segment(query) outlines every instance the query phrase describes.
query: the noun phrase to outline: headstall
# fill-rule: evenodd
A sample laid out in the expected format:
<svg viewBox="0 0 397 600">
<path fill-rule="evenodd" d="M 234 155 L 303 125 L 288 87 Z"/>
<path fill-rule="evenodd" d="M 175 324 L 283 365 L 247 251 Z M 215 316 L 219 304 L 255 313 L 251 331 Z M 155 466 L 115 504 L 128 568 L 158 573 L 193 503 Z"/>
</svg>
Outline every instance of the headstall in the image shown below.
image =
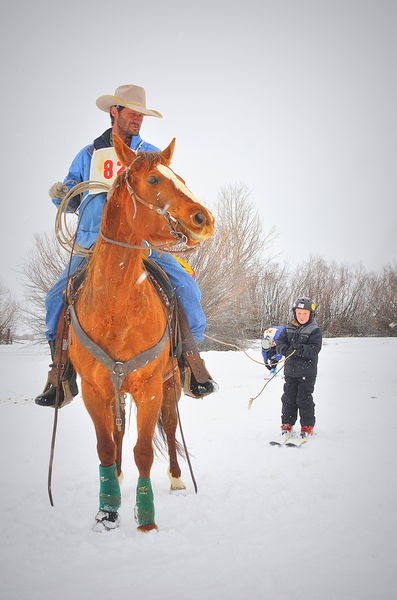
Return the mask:
<svg viewBox="0 0 397 600">
<path fill-rule="evenodd" d="M 137 201 L 151 210 L 155 211 L 159 215 L 164 217 L 171 236 L 178 242 L 187 243 L 187 236 L 176 229 L 181 224 L 167 211 L 168 205 L 163 207 L 149 203 L 139 197 L 133 189 L 128 178 L 129 167 L 124 170 L 123 175 L 125 179 L 126 186 L 134 205 L 134 213 L 133 218 L 136 218 L 137 210 Z M 139 246 L 113 240 L 105 236 L 101 229 L 100 233 L 102 238 L 107 242 L 124 247 L 131 248 L 144 249 L 151 248 L 149 249 L 163 248 L 175 242 L 170 242 L 154 246 L 150 245 L 146 246 Z M 157 195 L 158 200 L 160 197 L 160 191 Z"/>
</svg>

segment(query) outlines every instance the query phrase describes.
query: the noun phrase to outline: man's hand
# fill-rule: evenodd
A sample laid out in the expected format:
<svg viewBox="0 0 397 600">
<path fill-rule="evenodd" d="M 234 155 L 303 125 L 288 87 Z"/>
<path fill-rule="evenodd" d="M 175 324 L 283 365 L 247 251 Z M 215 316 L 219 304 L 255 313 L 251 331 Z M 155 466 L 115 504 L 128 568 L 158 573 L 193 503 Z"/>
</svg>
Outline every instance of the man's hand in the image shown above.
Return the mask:
<svg viewBox="0 0 397 600">
<path fill-rule="evenodd" d="M 56 182 L 50 187 L 49 192 L 49 196 L 54 199 L 62 199 L 65 197 L 69 190 L 67 186 L 64 183 L 60 182 Z"/>
</svg>

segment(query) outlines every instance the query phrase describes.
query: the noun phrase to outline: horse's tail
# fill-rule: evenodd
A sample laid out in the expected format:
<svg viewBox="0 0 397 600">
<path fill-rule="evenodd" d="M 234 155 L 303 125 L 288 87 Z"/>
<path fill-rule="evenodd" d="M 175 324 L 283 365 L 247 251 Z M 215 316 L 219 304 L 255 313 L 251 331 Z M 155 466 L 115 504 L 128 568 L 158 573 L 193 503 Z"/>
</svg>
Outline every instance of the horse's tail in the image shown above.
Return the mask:
<svg viewBox="0 0 397 600">
<path fill-rule="evenodd" d="M 162 411 L 160 411 L 160 415 L 157 424 L 157 431 L 154 436 L 153 441 L 155 451 L 160 453 L 164 457 L 168 457 L 168 444 L 163 422 Z M 176 439 L 176 450 L 179 456 L 186 459 L 186 452 L 184 446 Z"/>
</svg>

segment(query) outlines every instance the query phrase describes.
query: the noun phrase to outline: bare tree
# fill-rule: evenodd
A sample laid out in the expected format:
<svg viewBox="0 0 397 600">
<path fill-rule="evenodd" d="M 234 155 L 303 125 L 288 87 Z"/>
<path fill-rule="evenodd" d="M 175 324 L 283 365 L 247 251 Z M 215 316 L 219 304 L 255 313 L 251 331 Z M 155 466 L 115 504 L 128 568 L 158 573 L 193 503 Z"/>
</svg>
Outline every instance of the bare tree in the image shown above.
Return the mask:
<svg viewBox="0 0 397 600">
<path fill-rule="evenodd" d="M 257 280 L 253 303 L 256 313 L 256 320 L 259 324 L 260 334 L 267 328 L 271 326 L 282 324 L 288 319 L 291 302 L 291 285 L 290 276 L 288 271 L 286 265 L 282 266 L 276 263 L 270 263 L 266 267 L 260 274 Z"/>
<path fill-rule="evenodd" d="M 63 250 L 56 240 L 55 236 L 51 236 L 45 233 L 40 235 L 36 234 L 34 237 L 34 246 L 24 263 L 22 271 L 26 284 L 27 296 L 27 305 L 24 310 L 24 320 L 36 334 L 38 338 L 44 341 L 45 321 L 45 298 L 50 288 L 54 285 L 60 274 L 64 269 L 68 262 L 70 255 Z"/>
<path fill-rule="evenodd" d="M 355 335 L 357 336 L 369 334 L 367 312 L 368 308 L 369 276 L 361 265 L 357 266 L 339 265 L 334 262 L 327 263 L 322 257 L 314 256 L 301 266 L 296 269 L 291 278 L 292 297 L 305 296 L 311 297 L 316 301 L 318 308 L 318 321 L 325 334 L 331 336 Z"/>
<path fill-rule="evenodd" d="M 300 295 L 313 297 L 318 306 L 317 318 L 326 336 L 397 335 L 397 328 L 389 325 L 397 322 L 397 263 L 388 264 L 380 273 L 367 273 L 362 266 L 352 266 L 325 261 L 322 257 L 313 256 L 290 273 L 287 268 L 274 262 L 269 253 L 275 234 L 274 229 L 265 234 L 261 222 L 246 185 L 227 185 L 220 193 L 215 213 L 217 226 L 215 235 L 191 254 L 182 255 L 196 271 L 197 282 L 202 292 L 202 305 L 207 318 L 207 335 L 243 347 L 249 346 L 250 340 L 259 337 L 264 329 L 272 325 L 283 324 L 290 318 L 292 302 Z M 43 338 L 44 328 L 44 303 L 46 294 L 67 264 L 69 255 L 60 248 L 55 238 L 44 234 L 35 238 L 35 245 L 24 265 L 24 273 L 30 300 L 29 309 L 25 312 L 30 327 Z M 208 341 L 204 348 L 228 349 L 222 345 Z"/>
<path fill-rule="evenodd" d="M 240 269 L 248 269 L 257 263 L 258 258 L 261 254 L 263 249 L 268 243 L 271 234 L 267 235 L 265 240 L 262 224 L 254 204 L 250 199 L 250 194 L 248 188 L 243 184 L 229 185 L 222 188 L 218 196 L 218 227 L 221 234 L 229 240 L 228 249 L 230 253 L 229 256 L 232 264 Z"/>
<path fill-rule="evenodd" d="M 381 273 L 372 276 L 370 281 L 368 297 L 369 312 L 368 320 L 372 323 L 373 329 L 376 335 L 397 336 L 397 329 L 395 325 L 397 318 L 397 263 L 395 262 L 385 266 Z"/>
<path fill-rule="evenodd" d="M 20 313 L 20 307 L 13 297 L 10 291 L 4 285 L 0 283 L 0 344 L 7 344 L 12 343 Z"/>
<path fill-rule="evenodd" d="M 215 235 L 198 249 L 189 261 L 197 273 L 197 281 L 202 292 L 202 305 L 207 318 L 207 334 L 223 341 L 244 346 L 250 338 L 257 336 L 260 326 L 257 313 L 254 309 L 253 304 L 258 279 L 266 264 L 266 252 L 275 235 L 273 230 L 265 234 L 255 206 L 251 200 L 247 187 L 243 184 L 225 186 L 219 194 L 217 207 L 215 213 L 217 226 Z M 208 342 L 205 347 L 224 349 L 226 347 Z"/>
</svg>

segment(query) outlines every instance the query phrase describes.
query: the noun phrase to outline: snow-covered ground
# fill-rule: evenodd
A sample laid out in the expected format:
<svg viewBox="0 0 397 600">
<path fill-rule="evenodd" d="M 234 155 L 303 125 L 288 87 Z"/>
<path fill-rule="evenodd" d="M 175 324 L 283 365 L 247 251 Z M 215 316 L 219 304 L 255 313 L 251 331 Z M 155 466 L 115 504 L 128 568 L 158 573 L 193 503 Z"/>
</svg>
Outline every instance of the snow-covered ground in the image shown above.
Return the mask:
<svg viewBox="0 0 397 600">
<path fill-rule="evenodd" d="M 134 527 L 133 508 L 137 474 L 132 453 L 135 437 L 134 411 L 125 441 L 121 525 L 117 531 L 99 534 L 91 532 L 99 488 L 94 430 L 80 398 L 60 411 L 53 475 L 54 508 L 50 507 L 47 494 L 47 474 L 53 410 L 36 406 L 31 400 L 42 388 L 49 360 L 45 348 L 24 344 L 0 347 L 1 499 L 1 598 L 8 600 L 63 600 L 93 598 L 184 600 L 253 599 L 357 600 L 394 599 L 397 593 L 396 461 L 397 455 L 397 339 L 342 339 L 326 340 L 319 361 L 319 372 L 315 392 L 317 422 L 315 438 L 301 449 L 270 447 L 267 442 L 279 431 L 282 378 L 278 375 L 248 411 L 248 400 L 261 390 L 265 370 L 238 352 L 210 352 L 205 355 L 207 366 L 221 385 L 220 393 L 203 400 L 182 397 L 180 408 L 185 436 L 193 457 L 193 467 L 199 490 L 195 496 L 186 464 L 182 462 L 183 477 L 188 487 L 188 496 L 169 496 L 165 461 L 157 457 L 152 472 L 158 533 L 139 534 Z M 251 355 L 260 360 L 259 343 Z"/>
</svg>

